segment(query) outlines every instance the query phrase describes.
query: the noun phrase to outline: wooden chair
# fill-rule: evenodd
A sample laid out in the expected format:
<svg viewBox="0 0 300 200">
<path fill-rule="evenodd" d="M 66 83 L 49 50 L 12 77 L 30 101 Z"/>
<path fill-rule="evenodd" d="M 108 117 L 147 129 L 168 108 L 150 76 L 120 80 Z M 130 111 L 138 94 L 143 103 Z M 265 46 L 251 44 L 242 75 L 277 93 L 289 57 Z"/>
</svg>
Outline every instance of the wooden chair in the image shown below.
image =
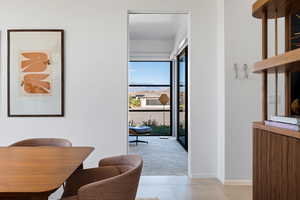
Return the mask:
<svg viewBox="0 0 300 200">
<path fill-rule="evenodd" d="M 11 146 L 21 146 L 26 147 L 26 146 L 30 147 L 45 146 L 62 147 L 72 147 L 72 143 L 69 140 L 60 138 L 31 138 L 33 139 L 28 139 L 17 142 L 10 145 Z M 84 169 L 83 164 L 81 164 L 78 169 Z"/>
<path fill-rule="evenodd" d="M 68 140 L 67 139 L 55 138 L 31 138 L 33 139 L 28 139 L 19 141 L 10 145 L 11 147 L 15 146 L 26 147 L 32 147 L 45 146 L 62 147 L 72 147 L 72 143 Z M 78 169 L 83 169 L 83 164 L 81 164 Z M 64 188 L 64 183 L 63 186 Z"/>
<path fill-rule="evenodd" d="M 137 155 L 123 155 L 104 159 L 99 162 L 99 168 L 86 169 L 75 172 L 71 177 L 67 180 L 62 200 L 94 200 L 98 199 L 105 200 L 134 200 L 136 196 L 138 186 L 143 164 L 142 158 Z"/>
<path fill-rule="evenodd" d="M 72 144 L 69 140 L 58 138 L 31 138 L 33 139 L 28 139 L 17 142 L 10 145 L 11 146 L 32 146 L 30 147 L 39 146 L 48 146 L 65 147 L 71 147 L 72 145 Z"/>
</svg>

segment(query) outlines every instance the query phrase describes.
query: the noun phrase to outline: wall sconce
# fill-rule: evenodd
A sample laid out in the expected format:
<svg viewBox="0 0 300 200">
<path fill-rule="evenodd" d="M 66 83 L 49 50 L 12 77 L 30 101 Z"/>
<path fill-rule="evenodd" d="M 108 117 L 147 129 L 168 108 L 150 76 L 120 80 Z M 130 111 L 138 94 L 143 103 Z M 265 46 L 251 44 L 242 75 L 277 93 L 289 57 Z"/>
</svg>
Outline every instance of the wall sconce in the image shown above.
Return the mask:
<svg viewBox="0 0 300 200">
<path fill-rule="evenodd" d="M 233 70 L 234 68 L 235 78 L 237 80 L 244 80 L 249 79 L 249 68 L 247 64 L 243 64 L 243 67 L 239 67 L 237 63 L 234 63 Z M 239 71 L 242 71 L 243 72 L 243 76 L 242 78 Z"/>
<path fill-rule="evenodd" d="M 238 79 L 239 78 L 239 74 L 238 65 L 237 63 L 234 63 L 234 69 L 235 75 L 235 79 Z"/>
<path fill-rule="evenodd" d="M 245 63 L 243 67 L 244 73 L 244 79 L 248 79 L 249 77 L 248 69 L 248 65 L 246 64 Z"/>
</svg>

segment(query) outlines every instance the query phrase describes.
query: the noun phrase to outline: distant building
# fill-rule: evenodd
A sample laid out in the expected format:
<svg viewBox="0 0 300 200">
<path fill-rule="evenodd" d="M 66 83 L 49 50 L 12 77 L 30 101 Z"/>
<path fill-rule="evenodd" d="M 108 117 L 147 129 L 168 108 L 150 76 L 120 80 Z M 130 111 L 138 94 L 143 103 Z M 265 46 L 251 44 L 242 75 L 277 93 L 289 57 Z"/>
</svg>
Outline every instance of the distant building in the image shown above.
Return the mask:
<svg viewBox="0 0 300 200">
<path fill-rule="evenodd" d="M 170 109 L 170 102 L 165 106 L 161 105 L 159 99 L 162 93 L 170 94 L 169 93 L 169 89 L 168 89 L 164 91 L 158 91 L 152 90 L 154 91 L 149 90 L 145 91 L 131 92 L 129 94 L 130 96 L 140 100 L 141 102 L 141 106 L 139 107 L 135 107 L 135 110 L 139 109 L 144 110 L 150 110 L 154 109 L 155 110 L 159 110 Z"/>
</svg>

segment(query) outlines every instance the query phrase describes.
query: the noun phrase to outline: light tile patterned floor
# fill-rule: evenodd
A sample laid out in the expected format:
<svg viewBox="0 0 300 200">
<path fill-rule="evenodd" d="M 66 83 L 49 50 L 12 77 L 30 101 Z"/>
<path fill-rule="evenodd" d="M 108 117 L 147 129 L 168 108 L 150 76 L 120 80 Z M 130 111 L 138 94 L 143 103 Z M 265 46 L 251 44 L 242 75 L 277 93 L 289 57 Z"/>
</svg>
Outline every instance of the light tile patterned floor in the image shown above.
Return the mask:
<svg viewBox="0 0 300 200">
<path fill-rule="evenodd" d="M 150 136 L 152 137 L 139 137 L 140 140 L 145 140 L 149 142 L 148 144 L 139 143 L 137 146 L 134 144 L 130 144 L 129 151 L 130 154 L 138 154 L 143 157 L 144 163 L 143 171 L 142 175 L 147 176 L 183 176 L 187 175 L 187 171 L 188 155 L 181 145 L 177 142 L 176 138 L 172 137 L 168 139 L 161 139 L 158 137 Z M 135 139 L 134 137 L 130 137 L 129 140 Z"/>
</svg>

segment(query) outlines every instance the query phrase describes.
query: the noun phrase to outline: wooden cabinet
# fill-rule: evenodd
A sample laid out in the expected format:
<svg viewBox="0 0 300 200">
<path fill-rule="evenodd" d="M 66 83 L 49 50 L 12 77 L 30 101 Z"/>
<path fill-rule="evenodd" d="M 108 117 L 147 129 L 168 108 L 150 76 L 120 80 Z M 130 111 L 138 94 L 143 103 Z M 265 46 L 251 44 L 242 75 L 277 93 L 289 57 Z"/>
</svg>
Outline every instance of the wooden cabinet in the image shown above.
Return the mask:
<svg viewBox="0 0 300 200">
<path fill-rule="evenodd" d="M 253 130 L 253 200 L 300 200 L 300 139 L 287 135 L 287 133 L 283 134 L 278 133 L 281 131 L 286 132 L 288 131 L 282 129 L 282 130 L 275 128 L 275 131 L 268 127 L 262 128 L 254 125 Z"/>
</svg>

